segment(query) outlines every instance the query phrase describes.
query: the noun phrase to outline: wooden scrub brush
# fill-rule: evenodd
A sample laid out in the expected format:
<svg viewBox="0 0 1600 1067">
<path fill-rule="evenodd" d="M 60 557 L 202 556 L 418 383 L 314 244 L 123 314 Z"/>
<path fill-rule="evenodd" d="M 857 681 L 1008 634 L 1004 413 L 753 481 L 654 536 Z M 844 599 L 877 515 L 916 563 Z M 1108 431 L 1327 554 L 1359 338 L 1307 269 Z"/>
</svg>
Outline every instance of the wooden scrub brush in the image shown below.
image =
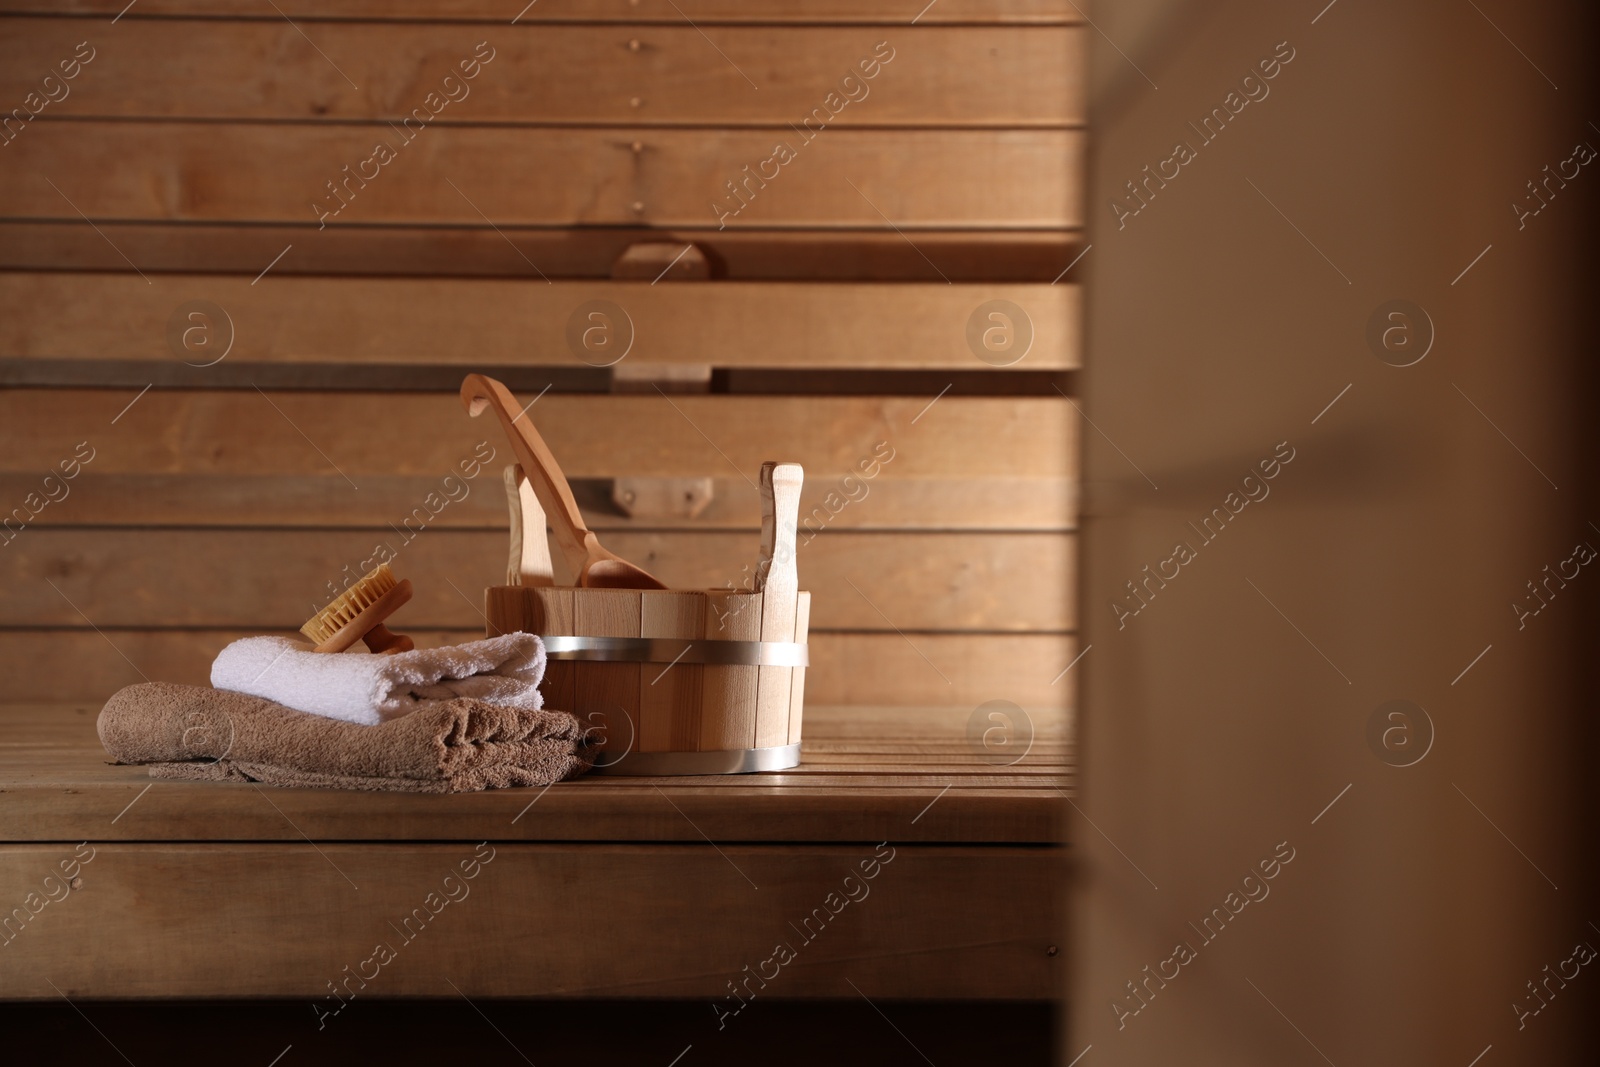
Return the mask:
<svg viewBox="0 0 1600 1067">
<path fill-rule="evenodd" d="M 397 581 L 386 564 L 380 564 L 360 579 L 300 628 L 302 633 L 315 643 L 314 652 L 338 653 L 350 648 L 359 640 L 365 642 L 371 652 L 381 654 L 409 651 L 416 647 L 411 637 L 392 633 L 382 622 L 412 597 L 413 589 L 410 580 Z"/>
</svg>

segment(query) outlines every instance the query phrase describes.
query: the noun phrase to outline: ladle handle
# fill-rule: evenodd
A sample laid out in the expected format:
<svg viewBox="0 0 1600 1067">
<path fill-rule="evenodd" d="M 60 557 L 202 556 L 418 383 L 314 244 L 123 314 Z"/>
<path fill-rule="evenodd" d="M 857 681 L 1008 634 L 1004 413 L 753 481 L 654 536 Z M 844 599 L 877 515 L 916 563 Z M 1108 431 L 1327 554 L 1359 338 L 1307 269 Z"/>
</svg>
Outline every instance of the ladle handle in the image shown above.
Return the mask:
<svg viewBox="0 0 1600 1067">
<path fill-rule="evenodd" d="M 464 378 L 460 392 L 463 403 L 469 415 L 478 416 L 487 408 L 493 408 L 549 522 L 554 543 L 572 575 L 581 575 L 598 544 L 596 536 L 587 529 L 567 481 L 554 457 L 513 396 L 500 381 L 473 372 Z"/>
</svg>

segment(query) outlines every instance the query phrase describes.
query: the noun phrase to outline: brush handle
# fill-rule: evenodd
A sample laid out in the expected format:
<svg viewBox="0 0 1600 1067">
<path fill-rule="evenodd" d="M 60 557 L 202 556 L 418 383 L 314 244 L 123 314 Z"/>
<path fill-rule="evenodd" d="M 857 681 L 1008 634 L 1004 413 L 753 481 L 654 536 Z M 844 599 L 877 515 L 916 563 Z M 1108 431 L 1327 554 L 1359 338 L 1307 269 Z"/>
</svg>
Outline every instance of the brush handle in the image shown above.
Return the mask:
<svg viewBox="0 0 1600 1067">
<path fill-rule="evenodd" d="M 474 373 L 466 376 L 459 393 L 469 415 L 477 416 L 487 408 L 493 409 L 509 439 L 513 450 L 545 513 L 555 547 L 573 580 L 583 573 L 589 560 L 608 555 L 600 546 L 596 535 L 587 529 L 567 481 L 553 455 L 518 405 L 514 396 L 499 381 Z"/>
<path fill-rule="evenodd" d="M 411 651 L 415 648 L 414 641 L 409 636 L 393 634 L 384 624 L 378 623 L 361 638 L 373 654 L 384 654 Z"/>
</svg>

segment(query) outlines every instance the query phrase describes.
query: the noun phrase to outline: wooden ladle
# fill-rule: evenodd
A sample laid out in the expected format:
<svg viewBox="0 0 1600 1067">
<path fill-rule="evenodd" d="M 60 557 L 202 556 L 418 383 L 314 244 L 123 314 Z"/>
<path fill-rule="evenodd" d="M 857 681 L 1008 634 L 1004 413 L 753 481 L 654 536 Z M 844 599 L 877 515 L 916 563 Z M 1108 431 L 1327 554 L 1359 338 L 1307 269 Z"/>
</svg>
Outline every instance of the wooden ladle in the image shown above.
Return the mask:
<svg viewBox="0 0 1600 1067">
<path fill-rule="evenodd" d="M 511 393 L 500 382 L 480 374 L 468 374 L 459 392 L 468 414 L 475 417 L 492 406 L 510 440 L 512 448 L 545 513 L 556 550 L 577 587 L 631 589 L 666 589 L 666 585 L 639 567 L 606 550 L 593 532 L 587 529 L 567 481 L 553 455 Z"/>
</svg>

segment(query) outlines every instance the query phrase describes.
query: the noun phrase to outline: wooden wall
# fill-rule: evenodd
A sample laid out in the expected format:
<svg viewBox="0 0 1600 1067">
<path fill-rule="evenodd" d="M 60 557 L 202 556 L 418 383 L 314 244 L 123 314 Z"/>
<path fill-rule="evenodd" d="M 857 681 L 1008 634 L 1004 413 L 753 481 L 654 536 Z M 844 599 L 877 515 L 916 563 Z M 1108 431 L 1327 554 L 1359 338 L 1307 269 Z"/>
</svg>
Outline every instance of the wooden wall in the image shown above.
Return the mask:
<svg viewBox="0 0 1600 1067">
<path fill-rule="evenodd" d="M 800 550 L 801 585 L 814 591 L 812 703 L 1064 706 L 1060 672 L 1072 658 L 1078 294 L 1066 269 L 1080 253 L 1084 26 L 1066 0 L 945 0 L 939 3 L 684 0 L 540 1 L 519 13 L 482 0 L 289 2 L 247 16 L 216 0 L 34 2 L 0 0 L 0 519 L 0 657 L 16 699 L 98 699 L 141 677 L 199 682 L 224 643 L 247 632 L 292 631 L 385 544 L 418 594 L 393 623 L 429 644 L 481 633 L 480 592 L 503 579 L 506 517 L 499 470 L 511 457 L 496 425 L 465 416 L 454 390 L 469 369 L 499 375 L 526 401 L 608 545 L 680 587 L 745 583 L 760 527 L 753 478 L 765 458 L 801 461 L 816 535 Z M 627 514 L 612 499 L 616 478 L 711 479 L 713 501 L 703 512 Z M 627 355 L 614 367 L 570 340 L 580 307 L 605 300 Z M 1011 348 L 982 349 L 990 301 L 1010 302 Z M 665 249 L 630 266 L 625 250 L 651 241 Z M 877 458 L 875 478 L 844 480 Z"/>
</svg>

